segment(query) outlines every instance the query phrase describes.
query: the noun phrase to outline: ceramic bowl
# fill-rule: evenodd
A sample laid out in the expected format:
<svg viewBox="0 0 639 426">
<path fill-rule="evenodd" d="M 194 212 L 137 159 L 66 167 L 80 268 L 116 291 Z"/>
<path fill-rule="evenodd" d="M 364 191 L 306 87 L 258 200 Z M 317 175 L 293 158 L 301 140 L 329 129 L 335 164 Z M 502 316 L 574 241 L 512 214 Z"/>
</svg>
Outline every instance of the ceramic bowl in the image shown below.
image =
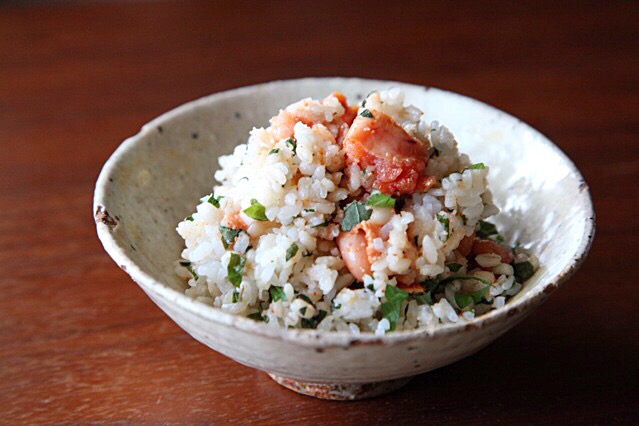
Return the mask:
<svg viewBox="0 0 639 426">
<path fill-rule="evenodd" d="M 294 390 L 322 398 L 351 399 L 374 396 L 399 387 L 415 376 L 457 361 L 485 347 L 528 315 L 576 271 L 586 256 L 594 234 L 594 214 L 587 185 L 574 164 L 542 134 L 516 118 L 476 100 L 439 89 L 393 82 L 348 78 L 311 78 L 267 83 L 214 94 L 180 106 L 143 126 L 139 133 L 123 142 L 103 167 L 95 188 L 94 212 L 98 235 L 108 253 L 165 313 L 195 339 L 242 364 L 265 371 L 279 383 Z M 218 156 L 232 152 L 234 146 L 245 142 L 252 126 L 268 126 L 268 119 L 285 106 L 304 97 L 322 98 L 336 89 L 343 92 L 351 102 L 359 101 L 372 90 L 399 86 L 406 94 L 407 102 L 421 108 L 429 120 L 437 120 L 453 130 L 462 151 L 468 153 L 474 162 L 483 162 L 490 166 L 489 183 L 501 212 L 495 219 L 511 242 L 518 241 L 538 256 L 541 268 L 506 306 L 473 320 L 436 328 L 393 332 L 380 337 L 373 334 L 351 335 L 339 332 L 279 329 L 196 302 L 183 294 L 186 283 L 175 274 L 174 261 L 179 258 L 184 243 L 175 231 L 177 223 L 193 211 L 200 197 L 211 192 Z"/>
</svg>

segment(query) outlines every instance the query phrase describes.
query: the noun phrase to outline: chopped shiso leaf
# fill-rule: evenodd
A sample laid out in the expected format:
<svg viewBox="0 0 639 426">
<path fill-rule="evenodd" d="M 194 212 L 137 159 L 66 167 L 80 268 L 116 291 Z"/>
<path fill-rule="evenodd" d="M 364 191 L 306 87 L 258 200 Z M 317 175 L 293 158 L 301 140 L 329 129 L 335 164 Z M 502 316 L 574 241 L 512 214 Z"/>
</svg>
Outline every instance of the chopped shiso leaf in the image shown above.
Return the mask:
<svg viewBox="0 0 639 426">
<path fill-rule="evenodd" d="M 384 194 L 377 190 L 374 190 L 368 199 L 366 205 L 376 207 L 384 207 L 391 208 L 395 206 L 395 199 L 388 195 Z"/>
<path fill-rule="evenodd" d="M 248 315 L 248 318 L 250 318 L 256 321 L 263 322 L 269 322 L 269 321 L 268 317 L 262 314 L 263 312 L 263 308 L 261 304 L 258 304 L 258 311 Z"/>
<path fill-rule="evenodd" d="M 352 202 L 345 208 L 344 213 L 344 217 L 341 223 L 341 231 L 350 231 L 354 227 L 361 222 L 369 219 L 372 213 L 372 210 L 366 208 L 364 204 L 359 202 Z"/>
<path fill-rule="evenodd" d="M 374 292 L 375 290 L 375 288 L 373 284 L 368 284 L 366 288 Z"/>
<path fill-rule="evenodd" d="M 251 206 L 243 210 L 246 215 L 251 218 L 258 221 L 269 221 L 265 214 L 265 207 L 261 204 L 255 199 L 251 199 Z"/>
<path fill-rule="evenodd" d="M 440 213 L 436 214 L 437 219 L 443 227 L 446 233 L 448 234 L 449 232 L 449 228 L 450 222 L 449 218 L 444 215 Z M 447 240 L 448 239 L 448 235 L 447 234 L 446 239 Z"/>
<path fill-rule="evenodd" d="M 312 228 L 316 228 L 325 227 L 329 225 L 330 221 L 327 220 L 327 221 L 321 223 L 316 225 L 312 226 Z"/>
<path fill-rule="evenodd" d="M 434 296 L 438 291 L 441 285 L 437 280 L 433 279 L 427 279 L 420 284 L 425 288 L 425 292 L 420 298 L 416 297 L 418 304 L 424 304 L 432 305 L 434 302 Z"/>
<path fill-rule="evenodd" d="M 460 309 L 464 309 L 472 303 L 479 303 L 486 294 L 490 286 L 486 286 L 481 289 L 474 292 L 465 294 L 466 293 L 459 293 L 455 294 L 455 301 Z"/>
<path fill-rule="evenodd" d="M 421 283 L 425 290 L 424 294 L 414 296 L 414 299 L 420 304 L 427 304 L 432 305 L 435 301 L 434 297 L 443 286 L 455 280 L 476 280 L 485 285 L 485 287 L 475 292 L 468 294 L 476 304 L 480 301 L 492 284 L 488 280 L 473 276 L 450 276 L 439 281 L 435 279 L 430 279 L 426 280 Z"/>
<path fill-rule="evenodd" d="M 293 153 L 293 156 L 296 156 L 296 152 L 297 144 L 296 140 L 294 138 L 290 137 L 291 138 L 286 139 L 285 143 L 290 146 Z"/>
<path fill-rule="evenodd" d="M 456 303 L 459 308 L 463 310 L 464 308 L 468 306 L 473 302 L 473 298 L 469 295 L 468 294 L 457 293 L 454 297 Z"/>
<path fill-rule="evenodd" d="M 478 169 L 484 169 L 485 167 L 484 163 L 475 163 L 477 164 L 472 164 L 472 165 L 467 168 L 471 170 Z"/>
<path fill-rule="evenodd" d="M 300 315 L 305 315 L 306 313 L 307 307 L 305 306 L 301 308 L 300 307 L 299 312 L 302 314 Z"/>
<path fill-rule="evenodd" d="M 275 154 L 279 153 L 280 149 L 279 148 L 276 148 L 272 149 L 269 153 L 269 155 L 274 154 Z"/>
<path fill-rule="evenodd" d="M 235 287 L 239 287 L 241 283 L 244 270 L 244 266 L 246 261 L 246 258 L 236 253 L 232 253 L 227 268 L 227 278 Z"/>
<path fill-rule="evenodd" d="M 237 303 L 239 295 L 239 292 L 236 290 L 234 290 L 232 294 L 232 303 Z"/>
<path fill-rule="evenodd" d="M 261 312 L 255 312 L 250 314 L 249 313 L 248 318 L 249 318 L 259 322 L 268 322 L 268 317 L 264 316 Z"/>
<path fill-rule="evenodd" d="M 191 262 L 187 261 L 180 261 L 179 264 L 187 269 L 191 274 L 195 280 L 199 280 L 199 276 L 195 271 L 192 266 Z"/>
<path fill-rule="evenodd" d="M 303 318 L 302 317 L 301 324 L 302 328 L 311 329 L 315 329 L 320 322 L 326 317 L 327 313 L 327 312 L 323 310 L 319 310 L 319 312 L 313 317 L 309 319 Z"/>
<path fill-rule="evenodd" d="M 492 283 L 482 278 L 481 278 L 474 276 L 450 276 L 438 282 L 439 285 L 444 285 L 455 280 L 476 280 L 488 286 L 492 286 Z"/>
<path fill-rule="evenodd" d="M 497 229 L 495 225 L 491 223 L 486 221 L 480 220 L 478 225 L 479 227 L 476 234 L 478 238 L 483 239 L 488 239 L 490 236 L 498 234 Z"/>
<path fill-rule="evenodd" d="M 522 283 L 530 278 L 534 274 L 534 270 L 533 265 L 528 261 L 519 263 L 515 263 L 513 267 L 515 276 L 518 282 Z"/>
<path fill-rule="evenodd" d="M 331 303 L 331 311 L 339 310 L 342 306 L 341 304 L 336 304 L 334 300 Z"/>
<path fill-rule="evenodd" d="M 373 114 L 367 109 L 364 109 L 360 114 L 360 116 L 367 118 L 374 118 Z"/>
<path fill-rule="evenodd" d="M 432 297 L 430 297 L 430 293 L 426 294 L 420 294 L 414 295 L 414 299 L 417 301 L 418 305 L 431 304 L 432 304 Z"/>
<path fill-rule="evenodd" d="M 312 300 L 306 295 L 302 294 L 299 294 L 295 297 L 301 299 L 313 306 L 315 306 Z"/>
<path fill-rule="evenodd" d="M 452 272 L 456 272 L 460 270 L 462 266 L 461 264 L 457 263 L 449 263 L 445 265 L 449 268 L 449 270 Z"/>
<path fill-rule="evenodd" d="M 314 210 L 316 209 L 306 209 L 305 207 L 304 211 L 307 212 L 311 213 L 316 211 Z"/>
<path fill-rule="evenodd" d="M 226 250 L 235 240 L 239 234 L 239 233 L 243 231 L 239 229 L 235 229 L 221 225 L 219 225 L 218 228 L 220 232 L 223 245 Z"/>
<path fill-rule="evenodd" d="M 211 204 L 217 208 L 220 208 L 220 200 L 225 197 L 224 196 L 214 197 L 212 194 L 207 201 L 207 202 Z"/>
<path fill-rule="evenodd" d="M 288 261 L 294 257 L 297 253 L 299 248 L 297 245 L 297 244 L 294 243 L 287 249 L 286 254 L 286 261 Z"/>
<path fill-rule="evenodd" d="M 193 219 L 192 215 L 187 216 L 184 220 L 189 221 L 194 221 L 194 217 Z"/>
<path fill-rule="evenodd" d="M 282 287 L 272 286 L 269 289 L 269 293 L 271 297 L 274 302 L 281 300 L 286 301 L 288 300 L 286 295 Z"/>
<path fill-rule="evenodd" d="M 474 303 L 479 303 L 484 297 L 488 291 L 490 287 L 491 286 L 487 286 L 483 288 L 474 292 L 470 293 L 471 298 L 473 299 Z"/>
<path fill-rule="evenodd" d="M 409 294 L 391 285 L 386 286 L 385 294 L 386 302 L 382 303 L 381 308 L 383 318 L 385 318 L 389 321 L 390 325 L 389 331 L 395 330 L 398 321 L 400 317 L 402 302 L 407 299 Z"/>
</svg>

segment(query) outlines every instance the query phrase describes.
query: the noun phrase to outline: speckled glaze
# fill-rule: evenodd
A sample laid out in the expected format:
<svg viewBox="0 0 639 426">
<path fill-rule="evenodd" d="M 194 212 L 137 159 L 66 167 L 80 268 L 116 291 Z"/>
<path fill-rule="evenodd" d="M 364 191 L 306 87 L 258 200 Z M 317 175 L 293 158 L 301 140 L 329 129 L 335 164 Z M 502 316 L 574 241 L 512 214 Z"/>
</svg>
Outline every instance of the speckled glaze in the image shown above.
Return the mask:
<svg viewBox="0 0 639 426">
<path fill-rule="evenodd" d="M 483 348 L 518 323 L 573 274 L 585 258 L 594 234 L 594 214 L 587 185 L 573 163 L 543 135 L 510 115 L 475 100 L 438 89 L 393 82 L 346 78 L 314 78 L 267 83 L 219 93 L 185 104 L 144 125 L 139 133 L 123 142 L 103 168 L 96 185 L 93 210 L 99 237 L 108 253 L 167 315 L 197 340 L 242 364 L 270 373 L 278 383 L 299 392 L 332 399 L 353 399 L 372 396 L 397 388 L 411 377 L 454 362 Z M 539 257 L 541 268 L 509 304 L 472 321 L 429 329 L 390 333 L 380 338 L 370 333 L 355 336 L 337 332 L 324 332 L 275 328 L 198 303 L 183 294 L 185 283 L 176 276 L 173 265 L 184 245 L 175 230 L 177 223 L 193 211 L 198 199 L 211 191 L 218 156 L 230 153 L 235 145 L 245 142 L 252 126 L 265 126 L 277 110 L 303 97 L 323 97 L 335 90 L 343 91 L 351 102 L 358 101 L 372 90 L 401 86 L 409 102 L 421 108 L 429 120 L 438 120 L 452 130 L 460 144 L 460 150 L 469 154 L 474 162 L 483 162 L 491 167 L 489 179 L 496 205 L 503 209 L 495 221 L 505 229 L 508 241 L 519 241 Z"/>
</svg>

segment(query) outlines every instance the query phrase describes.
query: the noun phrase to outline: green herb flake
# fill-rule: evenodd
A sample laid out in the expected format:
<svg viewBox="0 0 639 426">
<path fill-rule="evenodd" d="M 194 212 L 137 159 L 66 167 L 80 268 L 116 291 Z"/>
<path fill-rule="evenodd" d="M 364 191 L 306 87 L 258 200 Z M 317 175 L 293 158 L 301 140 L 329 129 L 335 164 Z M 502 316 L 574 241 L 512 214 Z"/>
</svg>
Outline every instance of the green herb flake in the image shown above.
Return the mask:
<svg viewBox="0 0 639 426">
<path fill-rule="evenodd" d="M 187 269 L 191 274 L 195 280 L 199 280 L 199 276 L 195 271 L 192 266 L 192 263 L 188 261 L 180 261 L 179 264 Z"/>
<path fill-rule="evenodd" d="M 532 264 L 528 261 L 524 261 L 526 262 L 516 263 L 513 265 L 515 277 L 516 277 L 518 282 L 522 283 L 529 279 L 534 273 L 534 269 Z"/>
<path fill-rule="evenodd" d="M 305 315 L 306 314 L 307 308 L 305 305 L 304 307 L 300 308 L 299 311 L 301 315 Z"/>
<path fill-rule="evenodd" d="M 283 288 L 274 286 L 269 287 L 269 293 L 271 297 L 272 301 L 276 302 L 280 300 L 286 301 L 288 300 Z"/>
<path fill-rule="evenodd" d="M 227 268 L 227 278 L 235 287 L 239 287 L 241 283 L 244 270 L 244 266 L 246 261 L 246 258 L 236 253 L 232 253 Z"/>
<path fill-rule="evenodd" d="M 268 155 L 275 154 L 279 153 L 280 149 L 279 148 L 275 148 L 271 150 Z"/>
<path fill-rule="evenodd" d="M 269 221 L 265 214 L 265 207 L 261 204 L 255 199 L 251 199 L 251 206 L 243 210 L 246 215 L 251 218 L 258 221 Z"/>
<path fill-rule="evenodd" d="M 297 253 L 299 249 L 298 245 L 294 243 L 287 249 L 286 254 L 286 261 L 288 261 L 294 257 Z"/>
<path fill-rule="evenodd" d="M 470 297 L 473 299 L 474 303 L 479 303 L 484 297 L 487 293 L 490 287 L 490 285 L 486 286 L 481 289 L 474 292 L 470 293 Z"/>
<path fill-rule="evenodd" d="M 342 306 L 341 304 L 336 304 L 334 300 L 331 303 L 331 311 L 339 310 Z"/>
<path fill-rule="evenodd" d="M 427 279 L 420 284 L 424 287 L 425 293 L 419 299 L 415 298 L 420 304 L 420 301 L 429 305 L 432 305 L 434 302 L 434 296 L 439 290 L 441 286 L 440 282 L 435 279 Z"/>
<path fill-rule="evenodd" d="M 184 220 L 189 221 L 194 221 L 194 219 L 192 215 L 187 216 Z"/>
<path fill-rule="evenodd" d="M 367 118 L 373 119 L 374 117 L 372 113 L 367 109 L 364 109 L 360 114 L 360 116 Z"/>
<path fill-rule="evenodd" d="M 480 220 L 478 225 L 479 227 L 476 234 L 478 238 L 483 239 L 488 239 L 490 236 L 498 234 L 497 229 L 495 225 L 491 223 L 486 221 Z"/>
<path fill-rule="evenodd" d="M 392 197 L 388 195 L 384 194 L 377 190 L 374 190 L 368 199 L 366 206 L 393 208 L 395 205 L 396 200 Z"/>
<path fill-rule="evenodd" d="M 492 283 L 490 281 L 474 276 L 450 276 L 440 281 L 439 281 L 438 285 L 444 285 L 449 283 L 455 280 L 474 280 L 478 281 L 487 286 L 492 286 Z"/>
<path fill-rule="evenodd" d="M 344 213 L 344 217 L 341 223 L 341 231 L 350 231 L 354 227 L 361 222 L 369 219 L 372 213 L 372 210 L 366 208 L 364 204 L 359 202 L 352 202 L 345 208 Z"/>
<path fill-rule="evenodd" d="M 443 228 L 447 234 L 449 233 L 449 225 L 450 223 L 449 218 L 444 215 L 440 213 L 439 213 L 436 215 L 437 219 L 443 227 Z M 448 239 L 448 235 L 447 235 L 446 240 Z"/>
<path fill-rule="evenodd" d="M 235 229 L 221 225 L 219 225 L 218 228 L 220 232 L 223 245 L 226 250 L 229 246 L 234 243 L 235 240 L 239 234 L 239 233 L 243 231 L 239 229 Z"/>
<path fill-rule="evenodd" d="M 374 292 L 375 292 L 375 288 L 373 284 L 368 284 L 366 288 Z"/>
<path fill-rule="evenodd" d="M 418 294 L 413 297 L 417 301 L 418 305 L 422 305 L 427 304 L 431 305 L 432 303 L 432 298 L 429 293 L 425 293 L 427 294 Z"/>
<path fill-rule="evenodd" d="M 237 291 L 233 291 L 232 296 L 232 303 L 237 303 L 239 295 L 239 292 Z"/>
<path fill-rule="evenodd" d="M 309 304 L 313 306 L 315 306 L 313 301 L 306 295 L 302 294 L 299 294 L 295 297 L 303 300 Z"/>
<path fill-rule="evenodd" d="M 459 293 L 455 294 L 454 298 L 456 303 L 461 310 L 463 310 L 467 307 L 472 303 L 479 304 L 484 297 L 488 291 L 491 285 L 488 285 L 474 292 L 465 294 L 463 293 Z"/>
<path fill-rule="evenodd" d="M 293 153 L 293 156 L 296 156 L 296 152 L 297 144 L 296 140 L 294 138 L 290 137 L 291 138 L 286 139 L 285 143 L 290 146 Z"/>
<path fill-rule="evenodd" d="M 225 197 L 223 196 L 215 197 L 212 195 L 208 198 L 207 202 L 211 204 L 217 208 L 220 208 L 220 200 Z"/>
<path fill-rule="evenodd" d="M 304 209 L 305 213 L 306 212 L 312 213 L 315 212 L 315 209 Z"/>
<path fill-rule="evenodd" d="M 459 308 L 463 310 L 464 308 L 468 306 L 473 302 L 473 298 L 469 295 L 468 294 L 457 293 L 454 297 L 456 303 Z"/>
<path fill-rule="evenodd" d="M 310 228 L 313 228 L 326 227 L 330 224 L 330 220 L 326 220 L 326 221 L 319 224 L 315 225 Z"/>
<path fill-rule="evenodd" d="M 327 312 L 323 310 L 319 310 L 319 312 L 313 317 L 309 319 L 303 318 L 302 317 L 301 324 L 302 328 L 311 329 L 315 329 L 320 322 L 326 317 L 327 313 Z"/>
<path fill-rule="evenodd" d="M 462 267 L 462 265 L 458 263 L 449 263 L 445 265 L 449 268 L 449 270 L 452 272 L 458 272 Z"/>
<path fill-rule="evenodd" d="M 485 169 L 485 167 L 484 163 L 475 163 L 477 164 L 472 164 L 472 165 L 467 168 L 471 170 L 480 169 Z"/>
<path fill-rule="evenodd" d="M 250 314 L 249 313 L 248 318 L 249 318 L 259 322 L 268 322 L 268 317 L 264 316 L 261 312 L 255 312 Z"/>
<path fill-rule="evenodd" d="M 381 308 L 383 318 L 385 318 L 389 321 L 390 325 L 389 331 L 395 330 L 397 323 L 399 320 L 401 312 L 402 302 L 408 298 L 409 294 L 391 285 L 386 286 L 385 294 L 386 302 L 382 303 Z"/>
</svg>

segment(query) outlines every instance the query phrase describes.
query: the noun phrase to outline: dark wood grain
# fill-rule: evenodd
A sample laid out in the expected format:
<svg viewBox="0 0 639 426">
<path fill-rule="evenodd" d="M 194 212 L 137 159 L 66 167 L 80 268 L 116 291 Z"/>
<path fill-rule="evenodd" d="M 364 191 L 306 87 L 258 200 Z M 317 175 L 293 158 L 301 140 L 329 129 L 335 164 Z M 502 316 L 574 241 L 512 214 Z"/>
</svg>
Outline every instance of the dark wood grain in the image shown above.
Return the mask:
<svg viewBox="0 0 639 426">
<path fill-rule="evenodd" d="M 639 232 L 639 2 L 536 2 L 532 3 L 456 2 L 321 2 L 228 2 L 9 3 L 0 7 L 0 359 L 0 423 L 120 422 L 145 423 L 240 423 L 242 419 L 268 423 L 490 423 L 639 422 L 639 366 L 637 256 Z M 578 165 L 590 185 L 598 218 L 598 233 L 589 259 L 573 279 L 525 322 L 476 356 L 416 378 L 407 387 L 386 397 L 354 403 L 325 402 L 301 396 L 281 388 L 262 374 L 233 362 L 195 342 L 157 309 L 103 251 L 95 235 L 91 212 L 92 188 L 101 166 L 123 138 L 135 133 L 144 122 L 185 101 L 220 90 L 268 80 L 321 75 L 347 75 L 400 80 L 449 89 L 481 99 L 524 119 L 554 140 Z"/>
</svg>

